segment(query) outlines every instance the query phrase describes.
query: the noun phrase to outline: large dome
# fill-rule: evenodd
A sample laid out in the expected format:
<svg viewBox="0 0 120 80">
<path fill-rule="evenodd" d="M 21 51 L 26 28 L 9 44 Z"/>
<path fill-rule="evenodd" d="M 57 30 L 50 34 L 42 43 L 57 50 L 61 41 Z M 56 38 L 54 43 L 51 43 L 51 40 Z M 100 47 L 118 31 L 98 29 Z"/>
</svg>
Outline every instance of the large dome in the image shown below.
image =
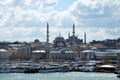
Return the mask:
<svg viewBox="0 0 120 80">
<path fill-rule="evenodd" d="M 54 41 L 54 47 L 66 47 L 66 42 L 64 38 L 62 37 L 56 37 Z"/>
<path fill-rule="evenodd" d="M 64 41 L 66 40 L 62 37 L 57 37 L 56 36 L 55 41 Z"/>
</svg>

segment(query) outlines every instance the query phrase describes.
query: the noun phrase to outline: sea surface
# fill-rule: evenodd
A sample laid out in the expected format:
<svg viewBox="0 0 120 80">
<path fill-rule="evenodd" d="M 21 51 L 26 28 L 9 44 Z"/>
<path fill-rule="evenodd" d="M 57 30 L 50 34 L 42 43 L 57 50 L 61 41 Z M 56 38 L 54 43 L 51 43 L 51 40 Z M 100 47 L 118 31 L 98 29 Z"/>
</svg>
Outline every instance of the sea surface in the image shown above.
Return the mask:
<svg viewBox="0 0 120 80">
<path fill-rule="evenodd" d="M 112 73 L 92 73 L 78 72 L 67 72 L 63 73 L 39 73 L 31 74 L 17 73 L 12 73 L 4 74 L 0 74 L 0 80 L 120 80 L 120 78 L 118 78 L 117 79 L 116 74 Z"/>
</svg>

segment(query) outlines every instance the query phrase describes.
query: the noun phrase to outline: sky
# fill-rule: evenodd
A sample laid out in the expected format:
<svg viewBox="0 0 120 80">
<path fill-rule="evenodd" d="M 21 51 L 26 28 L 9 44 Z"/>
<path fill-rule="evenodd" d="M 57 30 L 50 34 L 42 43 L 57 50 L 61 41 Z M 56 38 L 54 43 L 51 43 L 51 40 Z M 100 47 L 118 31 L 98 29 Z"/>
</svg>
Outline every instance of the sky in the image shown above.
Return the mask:
<svg viewBox="0 0 120 80">
<path fill-rule="evenodd" d="M 83 39 L 84 37 L 84 32 L 86 32 L 87 38 L 87 42 L 94 40 L 95 40 L 116 39 L 120 37 L 120 0 L 0 0 L 0 41 L 25 41 L 30 42 L 28 41 L 33 41 L 36 39 L 38 39 L 43 42 L 44 41 L 46 41 L 46 30 L 47 22 L 49 23 L 50 31 L 50 42 L 52 42 L 55 38 L 56 37 L 60 36 L 58 35 L 60 34 L 67 40 L 69 31 L 72 36 L 72 30 L 73 22 L 75 25 L 75 33 L 78 38 Z"/>
</svg>

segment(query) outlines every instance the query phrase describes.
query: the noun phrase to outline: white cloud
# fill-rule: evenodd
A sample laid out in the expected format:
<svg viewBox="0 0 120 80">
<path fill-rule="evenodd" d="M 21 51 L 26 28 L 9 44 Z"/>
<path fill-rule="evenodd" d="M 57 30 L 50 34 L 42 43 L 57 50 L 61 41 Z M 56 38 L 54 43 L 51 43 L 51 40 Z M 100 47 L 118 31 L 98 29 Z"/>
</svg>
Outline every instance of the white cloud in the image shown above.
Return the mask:
<svg viewBox="0 0 120 80">
<path fill-rule="evenodd" d="M 16 39 L 23 40 L 28 40 L 30 41 L 31 39 L 38 38 L 42 40 L 43 41 L 47 39 L 45 39 L 46 29 L 46 25 L 47 21 L 49 22 L 50 26 L 52 29 L 50 32 L 51 36 L 50 34 L 51 42 L 57 35 L 61 34 L 65 37 L 67 37 L 68 32 L 72 32 L 72 27 L 73 21 L 76 25 L 76 35 L 77 33 L 80 38 L 83 38 L 83 33 L 86 32 L 89 34 L 88 37 L 89 41 L 93 39 L 100 39 L 113 38 L 119 37 L 117 33 L 119 31 L 120 23 L 120 14 L 119 16 L 120 10 L 120 0 L 76 0 L 67 10 L 61 11 L 54 10 L 54 9 L 56 5 L 60 0 L 0 0 L 0 36 L 2 37 L 1 40 L 3 39 L 3 40 L 7 39 L 8 40 L 16 40 L 15 36 L 16 37 L 20 37 Z M 95 33 L 96 31 L 96 35 Z"/>
<path fill-rule="evenodd" d="M 120 19 L 119 15 L 118 15 L 120 11 L 119 12 L 120 8 L 120 0 L 84 0 L 86 1 L 82 0 L 79 0 L 75 2 L 69 9 L 70 13 L 75 17 L 76 17 L 77 21 L 80 22 L 84 23 L 83 27 L 120 27 L 120 22 L 119 24 Z"/>
</svg>

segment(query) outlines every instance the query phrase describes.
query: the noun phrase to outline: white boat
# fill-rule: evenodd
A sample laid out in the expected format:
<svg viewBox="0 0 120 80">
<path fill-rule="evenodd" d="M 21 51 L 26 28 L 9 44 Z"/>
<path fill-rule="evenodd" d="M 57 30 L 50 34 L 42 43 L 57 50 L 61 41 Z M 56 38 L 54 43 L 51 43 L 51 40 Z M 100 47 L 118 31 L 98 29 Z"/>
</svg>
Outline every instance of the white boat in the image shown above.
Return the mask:
<svg viewBox="0 0 120 80">
<path fill-rule="evenodd" d="M 12 63 L 12 64 L 2 64 L 2 65 L 0 65 L 0 73 L 25 73 L 25 72 L 30 73 L 32 69 L 32 72 L 34 72 L 34 71 L 37 72 L 40 69 L 40 65 L 35 63 Z M 36 71 L 35 71 L 36 70 Z"/>
<path fill-rule="evenodd" d="M 92 72 L 94 68 L 93 66 L 83 66 L 82 68 L 81 66 L 81 70 L 84 72 Z"/>
<path fill-rule="evenodd" d="M 39 72 L 42 73 L 46 73 L 55 72 L 59 72 L 61 67 L 60 66 L 59 64 L 48 64 L 50 65 L 45 65 L 44 68 L 40 69 Z"/>
</svg>

